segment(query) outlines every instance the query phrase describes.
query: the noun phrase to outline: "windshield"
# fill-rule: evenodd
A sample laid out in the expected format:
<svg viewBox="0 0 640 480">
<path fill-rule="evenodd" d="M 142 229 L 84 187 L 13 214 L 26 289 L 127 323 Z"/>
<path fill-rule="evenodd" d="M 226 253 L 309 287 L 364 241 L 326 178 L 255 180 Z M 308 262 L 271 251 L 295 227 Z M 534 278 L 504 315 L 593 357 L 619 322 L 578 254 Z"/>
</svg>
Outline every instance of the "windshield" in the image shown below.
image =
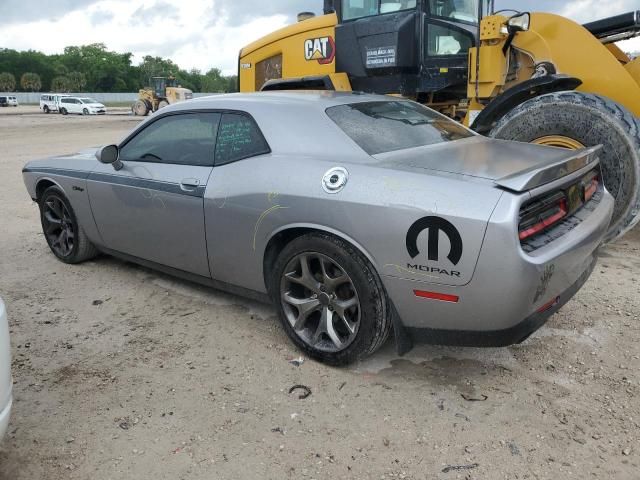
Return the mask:
<svg viewBox="0 0 640 480">
<path fill-rule="evenodd" d="M 85 104 L 98 103 L 95 99 L 89 98 L 80 98 L 81 102 Z"/>
<path fill-rule="evenodd" d="M 432 16 L 436 16 L 460 20 L 476 24 L 478 20 L 478 5 L 480 0 L 429 0 L 430 6 L 430 12 Z"/>
<path fill-rule="evenodd" d="M 405 10 L 415 9 L 417 5 L 416 0 L 342 0 L 342 14 L 343 20 L 350 20 L 370 16 L 395 12 Z"/>
<path fill-rule="evenodd" d="M 326 113 L 341 129 L 365 151 L 370 155 L 446 142 L 473 136 L 474 134 L 459 124 L 436 112 L 414 102 L 406 101 L 377 101 L 343 105 L 327 108 Z"/>
</svg>

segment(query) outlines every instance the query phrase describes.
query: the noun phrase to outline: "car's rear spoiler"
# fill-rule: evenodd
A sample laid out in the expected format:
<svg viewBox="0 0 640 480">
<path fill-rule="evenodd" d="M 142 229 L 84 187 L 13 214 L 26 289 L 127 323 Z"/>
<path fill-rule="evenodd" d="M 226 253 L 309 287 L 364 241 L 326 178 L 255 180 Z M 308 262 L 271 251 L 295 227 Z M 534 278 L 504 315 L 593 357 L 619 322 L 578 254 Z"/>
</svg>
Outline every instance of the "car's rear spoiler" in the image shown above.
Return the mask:
<svg viewBox="0 0 640 480">
<path fill-rule="evenodd" d="M 524 192 L 551 182 L 561 178 L 579 170 L 590 164 L 597 165 L 599 159 L 598 154 L 603 146 L 599 145 L 598 146 L 572 151 L 567 151 L 566 157 L 557 162 L 540 167 L 533 166 L 530 168 L 495 180 L 496 184 L 507 189 L 518 192 Z"/>
</svg>

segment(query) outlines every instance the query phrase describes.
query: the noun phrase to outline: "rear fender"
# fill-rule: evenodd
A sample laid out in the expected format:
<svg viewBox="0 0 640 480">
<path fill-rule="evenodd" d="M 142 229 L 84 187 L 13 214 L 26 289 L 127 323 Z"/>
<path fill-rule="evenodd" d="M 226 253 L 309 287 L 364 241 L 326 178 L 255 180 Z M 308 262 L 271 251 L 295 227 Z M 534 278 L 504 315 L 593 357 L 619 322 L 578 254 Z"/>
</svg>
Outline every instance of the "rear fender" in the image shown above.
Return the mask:
<svg viewBox="0 0 640 480">
<path fill-rule="evenodd" d="M 381 273 L 372 255 L 359 243 L 351 237 L 343 232 L 326 226 L 310 223 L 295 223 L 281 226 L 274 230 L 268 238 L 264 245 L 263 252 L 263 259 L 272 239 L 274 239 L 277 235 L 289 230 L 295 230 L 299 229 L 303 230 L 323 232 L 333 235 L 347 242 L 357 249 L 360 253 L 364 255 L 378 273 L 380 275 Z"/>
</svg>

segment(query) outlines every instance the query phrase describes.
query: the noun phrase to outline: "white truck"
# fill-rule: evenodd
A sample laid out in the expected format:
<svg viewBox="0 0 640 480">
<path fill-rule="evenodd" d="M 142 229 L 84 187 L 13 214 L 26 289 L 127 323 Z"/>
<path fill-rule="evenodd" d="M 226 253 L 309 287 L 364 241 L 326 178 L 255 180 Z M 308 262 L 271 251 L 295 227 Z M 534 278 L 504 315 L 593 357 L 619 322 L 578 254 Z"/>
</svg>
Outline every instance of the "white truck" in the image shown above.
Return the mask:
<svg viewBox="0 0 640 480">
<path fill-rule="evenodd" d="M 48 93 L 46 94 L 42 94 L 40 98 L 40 109 L 45 113 L 58 112 L 60 108 L 60 102 L 61 98 L 71 96 L 68 94 Z"/>
</svg>

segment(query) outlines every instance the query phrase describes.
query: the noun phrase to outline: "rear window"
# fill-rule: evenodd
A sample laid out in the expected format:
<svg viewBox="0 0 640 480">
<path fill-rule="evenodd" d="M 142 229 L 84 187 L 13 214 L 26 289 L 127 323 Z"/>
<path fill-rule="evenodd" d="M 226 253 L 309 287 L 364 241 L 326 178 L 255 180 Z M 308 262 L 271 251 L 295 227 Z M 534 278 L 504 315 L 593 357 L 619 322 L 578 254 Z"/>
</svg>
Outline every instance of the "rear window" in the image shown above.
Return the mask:
<svg viewBox="0 0 640 480">
<path fill-rule="evenodd" d="M 367 153 L 371 155 L 451 141 L 470 137 L 475 135 L 456 122 L 415 102 L 403 101 L 377 101 L 343 105 L 327 108 L 326 113 L 339 127 Z"/>
</svg>

